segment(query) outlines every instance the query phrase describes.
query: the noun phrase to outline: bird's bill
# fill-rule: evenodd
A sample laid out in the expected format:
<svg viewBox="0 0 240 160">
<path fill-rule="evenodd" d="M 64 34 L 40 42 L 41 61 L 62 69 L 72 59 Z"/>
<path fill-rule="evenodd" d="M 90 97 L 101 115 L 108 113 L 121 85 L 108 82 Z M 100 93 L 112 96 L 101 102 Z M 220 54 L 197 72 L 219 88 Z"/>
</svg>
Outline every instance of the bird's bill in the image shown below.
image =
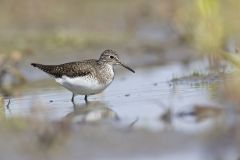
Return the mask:
<svg viewBox="0 0 240 160">
<path fill-rule="evenodd" d="M 128 66 L 124 64 L 120 63 L 119 62 L 120 65 L 132 72 L 135 73 L 135 71 Z"/>
</svg>

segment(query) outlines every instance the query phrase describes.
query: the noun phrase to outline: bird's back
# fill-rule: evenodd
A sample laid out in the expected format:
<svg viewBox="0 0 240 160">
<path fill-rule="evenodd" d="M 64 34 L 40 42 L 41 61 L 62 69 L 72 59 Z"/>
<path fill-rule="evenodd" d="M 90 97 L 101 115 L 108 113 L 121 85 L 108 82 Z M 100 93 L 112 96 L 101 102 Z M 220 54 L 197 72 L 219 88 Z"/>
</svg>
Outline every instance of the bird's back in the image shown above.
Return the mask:
<svg viewBox="0 0 240 160">
<path fill-rule="evenodd" d="M 67 76 L 72 78 L 76 77 L 80 77 L 85 76 L 89 74 L 93 74 L 95 71 L 93 70 L 95 70 L 93 66 L 94 66 L 97 64 L 97 60 L 91 59 L 92 60 L 87 60 L 79 62 L 74 62 L 66 63 L 58 65 L 45 65 L 41 64 L 33 63 L 31 65 L 38 68 L 56 78 L 60 78 L 63 76 Z"/>
</svg>

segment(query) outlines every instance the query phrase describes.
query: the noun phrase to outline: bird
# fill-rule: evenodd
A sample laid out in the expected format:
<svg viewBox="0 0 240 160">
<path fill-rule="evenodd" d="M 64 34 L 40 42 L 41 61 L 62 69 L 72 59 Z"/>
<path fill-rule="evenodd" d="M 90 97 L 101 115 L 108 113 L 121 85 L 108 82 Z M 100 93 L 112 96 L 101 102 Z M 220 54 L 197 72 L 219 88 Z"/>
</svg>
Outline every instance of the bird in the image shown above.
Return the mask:
<svg viewBox="0 0 240 160">
<path fill-rule="evenodd" d="M 94 95 L 100 93 L 106 89 L 112 82 L 115 76 L 114 67 L 115 65 L 119 65 L 125 68 L 134 73 L 136 72 L 131 68 L 125 64 L 121 62 L 118 55 L 115 50 L 107 49 L 102 52 L 99 59 L 92 59 L 80 61 L 71 62 L 57 65 L 47 65 L 35 63 L 31 63 L 32 66 L 37 68 L 45 72 L 54 78 L 55 78 L 55 81 L 65 88 L 72 92 L 72 96 L 71 101 L 73 104 L 75 103 L 74 98 L 78 95 L 84 95 L 85 103 L 88 103 L 88 95 Z"/>
</svg>

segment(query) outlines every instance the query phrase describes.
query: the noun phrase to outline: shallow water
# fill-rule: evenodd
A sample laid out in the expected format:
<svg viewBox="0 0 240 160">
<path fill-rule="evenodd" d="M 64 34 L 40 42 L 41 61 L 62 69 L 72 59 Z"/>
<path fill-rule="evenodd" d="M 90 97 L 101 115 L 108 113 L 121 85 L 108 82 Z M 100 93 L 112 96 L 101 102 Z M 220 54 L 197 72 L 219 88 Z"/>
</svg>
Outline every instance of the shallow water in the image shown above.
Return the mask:
<svg viewBox="0 0 240 160">
<path fill-rule="evenodd" d="M 1 143 L 5 145 L 1 149 L 1 155 L 11 156 L 11 159 L 25 159 L 29 157 L 37 159 L 46 159 L 46 157 L 51 157 L 51 159 L 90 159 L 154 159 L 189 159 L 193 160 L 208 159 L 237 159 L 238 153 L 234 136 L 235 132 L 234 129 L 225 124 L 224 117 L 218 118 L 211 116 L 200 118 L 196 114 L 192 114 L 196 106 L 205 106 L 205 108 L 215 107 L 219 107 L 216 90 L 221 84 L 219 77 L 208 75 L 209 79 L 205 77 L 203 82 L 200 75 L 197 79 L 185 78 L 181 79 L 182 76 L 191 75 L 193 71 L 198 71 L 202 73 L 207 73 L 206 63 L 201 61 L 193 63 L 187 66 L 176 64 L 145 68 L 135 68 L 136 74 L 124 70 L 118 71 L 123 68 L 118 68 L 115 79 L 111 85 L 100 95 L 89 96 L 89 102 L 86 106 L 83 96 L 74 97 L 78 104 L 74 105 L 71 102 L 71 93 L 65 89 L 55 84 L 54 80 L 44 80 L 48 75 L 42 74 L 44 79 L 36 82 L 31 82 L 21 90 L 22 95 L 17 97 L 10 97 L 10 102 L 9 109 L 5 108 L 5 113 L 6 117 L 13 117 L 17 116 L 26 117 L 31 117 L 30 122 L 37 118 L 45 125 L 53 129 L 54 124 L 60 123 L 48 123 L 54 121 L 69 122 L 71 129 L 60 129 L 53 132 L 53 137 L 60 132 L 70 132 L 70 134 L 64 135 L 57 151 L 52 147 L 53 152 L 43 151 L 39 147 L 39 143 L 42 144 L 42 139 L 38 138 L 38 132 L 30 131 L 17 133 L 13 132 L 7 133 L 4 138 L 0 139 Z M 43 132 L 40 124 L 35 127 L 48 136 L 48 132 Z M 21 147 L 12 146 L 10 141 L 20 144 Z M 6 148 L 11 148 L 14 152 L 9 155 Z M 179 81 L 172 82 L 171 79 L 178 77 Z M 31 136 L 36 137 L 33 141 L 29 140 Z M 35 74 L 41 73 L 41 71 L 30 72 Z M 23 145 L 26 147 L 24 151 L 21 150 Z M 6 98 L 5 103 L 9 101 Z"/>
<path fill-rule="evenodd" d="M 212 105 L 217 106 L 215 99 L 215 94 L 213 89 L 211 89 L 212 85 L 217 85 L 215 81 L 210 81 L 206 84 L 194 85 L 194 81 L 189 83 L 179 84 L 172 84 L 168 82 L 175 76 L 181 76 L 189 74 L 194 70 L 204 71 L 203 63 L 196 62 L 187 67 L 180 64 L 174 64 L 160 67 L 140 68 L 136 68 L 136 74 L 132 74 L 131 72 L 117 73 L 114 82 L 100 95 L 89 96 L 90 103 L 87 105 L 84 103 L 83 96 L 76 96 L 77 105 L 73 105 L 70 100 L 72 96 L 70 92 L 57 85 L 53 85 L 50 87 L 42 85 L 38 88 L 34 89 L 30 86 L 24 89 L 22 96 L 16 97 L 10 97 L 11 101 L 9 108 L 5 110 L 6 117 L 17 116 L 32 116 L 43 119 L 52 120 L 68 119 L 75 123 L 95 122 L 110 123 L 116 127 L 126 127 L 145 128 L 153 130 L 159 130 L 169 128 L 189 133 L 198 131 L 211 126 L 211 118 L 200 122 L 196 122 L 196 117 L 190 116 L 178 116 L 179 113 L 186 112 L 191 112 L 195 104 Z"/>
</svg>

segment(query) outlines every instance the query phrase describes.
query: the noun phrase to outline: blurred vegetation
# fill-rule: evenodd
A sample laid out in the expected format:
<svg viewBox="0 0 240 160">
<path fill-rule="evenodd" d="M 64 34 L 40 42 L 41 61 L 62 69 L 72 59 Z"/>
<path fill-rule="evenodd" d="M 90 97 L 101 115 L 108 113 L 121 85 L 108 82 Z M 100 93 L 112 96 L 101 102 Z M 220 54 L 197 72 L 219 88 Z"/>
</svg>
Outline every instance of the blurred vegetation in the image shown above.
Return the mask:
<svg viewBox="0 0 240 160">
<path fill-rule="evenodd" d="M 0 111 L 1 113 L 4 113 L 4 111 L 1 110 L 4 108 L 3 105 L 4 105 L 4 98 L 0 95 L 0 109 L 1 111 Z M 2 114 L 1 115 L 2 115 Z M 1 116 L 2 117 L 2 116 Z"/>
<path fill-rule="evenodd" d="M 26 81 L 25 77 L 22 74 L 19 69 L 19 63 L 21 63 L 23 56 L 26 57 L 26 55 L 18 51 L 14 51 L 6 55 L 5 54 L 0 55 L 0 94 L 1 92 L 4 96 L 8 96 L 12 95 L 14 89 L 17 89 L 14 87 L 16 87 L 25 83 Z"/>
<path fill-rule="evenodd" d="M 198 0 L 194 1 L 189 1 L 179 8 L 179 12 L 176 23 L 183 22 L 179 26 L 186 36 L 187 35 L 189 40 L 199 52 L 210 57 L 210 64 L 214 64 L 218 63 L 220 59 L 224 59 L 236 65 L 236 58 L 231 57 L 235 55 L 229 55 L 229 53 L 235 53 L 238 47 L 239 43 L 240 24 L 238 19 L 239 17 L 240 2 L 237 0 L 231 0 L 227 1 L 221 0 Z"/>
<path fill-rule="evenodd" d="M 78 1 L 74 0 L 66 1 L 48 0 L 50 1 L 42 0 L 38 0 L 34 1 L 28 0 L 19 1 L 13 0 L 8 1 L 2 0 L 0 2 L 0 44 L 1 42 L 0 52 L 4 53 L 8 52 L 14 48 L 17 49 L 21 49 L 30 48 L 34 50 L 45 48 L 47 50 L 60 50 L 66 47 L 67 49 L 92 47 L 105 44 L 112 46 L 116 44 L 123 44 L 129 36 L 128 27 L 132 28 L 134 23 L 131 19 L 135 19 L 135 14 L 138 15 L 143 9 L 138 10 L 134 4 L 144 7 L 146 2 L 144 1 L 135 1 L 131 2 L 127 1 L 107 0 L 100 1 L 94 0 L 89 1 L 85 0 Z"/>
<path fill-rule="evenodd" d="M 224 53 L 224 59 L 232 59 L 226 58 L 225 51 L 234 52 L 234 47 L 238 48 L 239 40 L 239 13 L 240 5 L 238 0 L 193 0 L 134 0 L 130 1 L 124 0 L 120 1 L 116 0 L 104 0 L 100 1 L 94 0 L 79 0 L 81 1 L 71 0 L 67 1 L 61 0 L 24 0 L 20 1 L 14 0 L 0 0 L 0 53 L 8 53 L 14 49 L 19 50 L 25 50 L 38 51 L 47 50 L 43 53 L 60 53 L 59 50 L 74 50 L 94 48 L 101 48 L 107 46 L 119 48 L 135 47 L 139 48 L 145 44 L 138 39 L 138 35 L 142 28 L 152 26 L 157 26 L 159 30 L 162 30 L 161 26 L 165 24 L 179 35 L 179 42 L 187 47 L 194 47 L 196 53 L 209 56 L 210 62 L 214 64 L 219 61 Z M 161 46 L 161 41 L 156 40 L 151 42 Z M 141 43 L 138 45 L 133 45 L 136 43 Z M 146 41 L 150 40 L 146 37 Z"/>
</svg>

